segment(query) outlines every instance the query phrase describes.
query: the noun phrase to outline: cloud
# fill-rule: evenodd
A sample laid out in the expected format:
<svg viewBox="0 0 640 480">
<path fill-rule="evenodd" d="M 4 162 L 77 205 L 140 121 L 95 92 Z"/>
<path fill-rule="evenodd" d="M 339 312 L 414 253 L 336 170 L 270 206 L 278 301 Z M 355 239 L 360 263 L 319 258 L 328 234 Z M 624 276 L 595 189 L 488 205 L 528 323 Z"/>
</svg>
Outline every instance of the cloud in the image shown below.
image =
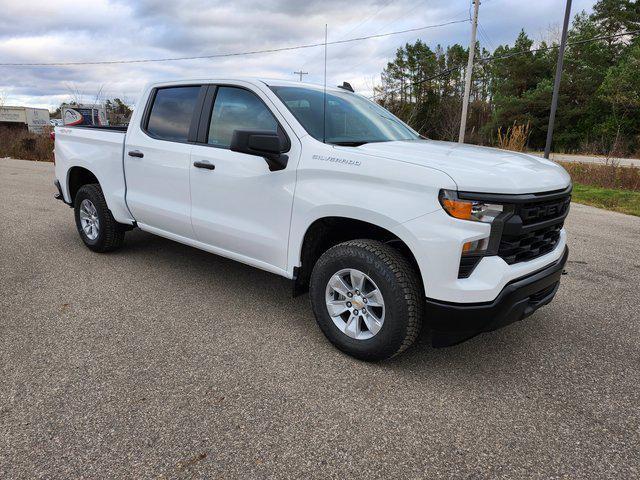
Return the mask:
<svg viewBox="0 0 640 480">
<path fill-rule="evenodd" d="M 67 0 L 45 1 L 1 0 L 0 31 L 0 62 L 27 63 L 180 57 L 244 51 L 323 42 L 325 24 L 329 25 L 329 41 L 393 31 L 466 18 L 469 13 L 469 0 L 432 0 L 427 2 L 412 0 L 366 0 L 346 2 L 342 0 L 247 0 L 234 2 L 195 0 L 97 0 L 89 1 Z M 166 79 L 231 75 L 294 78 L 293 71 L 302 68 L 309 73 L 304 80 L 321 83 L 323 79 L 323 49 L 317 48 L 252 56 L 159 63 L 62 67 L 0 67 L 0 90 L 8 95 L 7 103 L 54 107 L 71 96 L 80 94 L 89 102 L 101 88 L 104 95 L 134 101 L 144 82 Z M 349 81 L 358 89 L 367 90 L 399 46 L 420 38 L 433 47 L 437 44 L 468 43 L 469 24 L 463 23 L 430 30 L 328 47 L 327 75 L 330 84 Z M 486 37 L 479 40 L 492 46 L 512 41 L 522 27 L 535 39 L 544 35 L 549 26 L 561 23 L 563 12 L 557 0 L 526 2 L 515 0 L 484 0 L 479 17 Z M 576 0 L 573 13 L 591 6 L 591 0 Z"/>
</svg>

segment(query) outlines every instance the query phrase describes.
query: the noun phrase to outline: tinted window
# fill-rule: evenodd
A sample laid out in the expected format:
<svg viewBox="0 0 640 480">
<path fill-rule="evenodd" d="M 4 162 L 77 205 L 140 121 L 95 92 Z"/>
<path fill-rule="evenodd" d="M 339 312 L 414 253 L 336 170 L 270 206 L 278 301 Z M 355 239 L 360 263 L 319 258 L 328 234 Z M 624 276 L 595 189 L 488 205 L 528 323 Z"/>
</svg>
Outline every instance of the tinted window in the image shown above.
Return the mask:
<svg viewBox="0 0 640 480">
<path fill-rule="evenodd" d="M 334 90 L 326 92 L 326 115 L 324 115 L 323 105 L 325 98 L 321 89 L 317 89 L 302 87 L 271 87 L 309 134 L 318 140 L 338 144 L 360 144 L 370 142 L 378 142 L 400 140 L 414 140 L 419 138 L 418 134 L 405 125 L 392 114 L 379 105 L 353 93 L 347 92 L 339 92 Z"/>
<path fill-rule="evenodd" d="M 186 87 L 166 88 L 158 89 L 151 110 L 147 127 L 147 131 L 152 135 L 166 140 L 177 141 L 187 141 L 189 128 L 194 110 L 197 102 L 200 86 L 194 86 L 192 87 Z"/>
<path fill-rule="evenodd" d="M 229 147 L 234 130 L 259 130 L 277 133 L 278 123 L 264 103 L 253 93 L 240 88 L 226 87 L 220 87 L 217 92 L 211 118 L 208 139 L 209 144 L 221 147 Z"/>
</svg>

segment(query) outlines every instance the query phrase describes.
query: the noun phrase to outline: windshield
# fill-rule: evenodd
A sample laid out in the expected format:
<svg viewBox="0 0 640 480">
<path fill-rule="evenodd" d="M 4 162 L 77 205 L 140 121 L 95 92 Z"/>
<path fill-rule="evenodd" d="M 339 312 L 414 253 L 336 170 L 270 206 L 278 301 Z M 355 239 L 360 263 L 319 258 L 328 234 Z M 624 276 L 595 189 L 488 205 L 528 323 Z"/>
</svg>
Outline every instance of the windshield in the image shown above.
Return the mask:
<svg viewBox="0 0 640 480">
<path fill-rule="evenodd" d="M 420 139 L 419 135 L 386 110 L 377 104 L 350 92 L 326 91 L 326 126 L 323 130 L 323 90 L 303 87 L 271 87 L 271 88 L 311 136 L 320 141 L 341 145 L 360 145 L 364 143 Z"/>
</svg>

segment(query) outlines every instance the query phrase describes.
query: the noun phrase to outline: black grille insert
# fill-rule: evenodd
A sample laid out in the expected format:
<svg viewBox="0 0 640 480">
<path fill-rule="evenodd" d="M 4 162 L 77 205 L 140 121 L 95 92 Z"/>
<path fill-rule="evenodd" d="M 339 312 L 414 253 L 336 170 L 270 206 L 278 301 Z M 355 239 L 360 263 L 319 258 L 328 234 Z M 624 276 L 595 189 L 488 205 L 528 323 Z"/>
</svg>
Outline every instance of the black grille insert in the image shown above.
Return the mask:
<svg viewBox="0 0 640 480">
<path fill-rule="evenodd" d="M 503 231 L 498 250 L 498 255 L 504 259 L 508 264 L 512 264 L 531 260 L 548 253 L 556 247 L 560 238 L 560 232 L 569 210 L 570 200 L 570 193 L 549 200 L 541 196 L 540 201 L 533 200 L 518 204 L 514 204 L 514 212 L 505 222 Z"/>
<path fill-rule="evenodd" d="M 463 255 L 461 258 L 459 267 L 458 278 L 468 278 L 471 274 L 482 258 L 482 256 L 467 256 Z"/>
</svg>

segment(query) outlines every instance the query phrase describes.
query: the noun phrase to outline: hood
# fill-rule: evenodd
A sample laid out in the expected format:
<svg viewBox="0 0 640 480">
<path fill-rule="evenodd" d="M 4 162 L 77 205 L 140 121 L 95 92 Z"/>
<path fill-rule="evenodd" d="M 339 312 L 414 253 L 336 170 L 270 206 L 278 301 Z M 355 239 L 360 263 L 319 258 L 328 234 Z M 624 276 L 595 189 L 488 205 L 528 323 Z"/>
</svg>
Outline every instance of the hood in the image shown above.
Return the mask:
<svg viewBox="0 0 640 480">
<path fill-rule="evenodd" d="M 513 194 L 534 193 L 565 189 L 570 183 L 570 177 L 560 165 L 540 157 L 522 153 L 472 145 L 429 140 L 370 143 L 357 147 L 358 151 L 366 154 L 425 166 L 443 171 L 455 181 L 460 191 Z"/>
</svg>

